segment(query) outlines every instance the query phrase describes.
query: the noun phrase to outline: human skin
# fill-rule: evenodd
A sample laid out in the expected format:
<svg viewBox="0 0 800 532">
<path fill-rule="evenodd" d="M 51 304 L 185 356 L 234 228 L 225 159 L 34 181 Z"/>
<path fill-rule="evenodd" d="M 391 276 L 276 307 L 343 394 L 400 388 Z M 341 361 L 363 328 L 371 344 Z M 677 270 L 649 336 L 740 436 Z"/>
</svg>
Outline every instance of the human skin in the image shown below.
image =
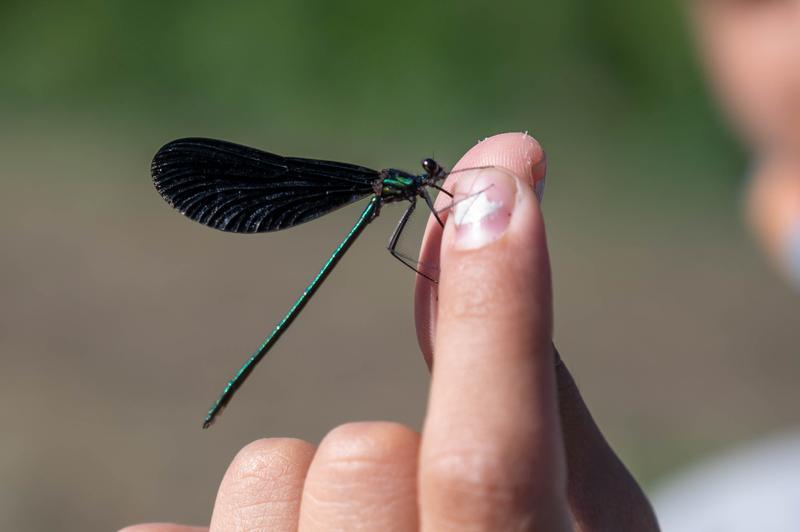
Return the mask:
<svg viewBox="0 0 800 532">
<path fill-rule="evenodd" d="M 800 0 L 687 0 L 689 5 L 702 58 L 713 87 L 727 114 L 750 150 L 760 155 L 775 152 L 800 153 Z"/>
<path fill-rule="evenodd" d="M 317 446 L 297 439 L 269 438 L 250 443 L 237 454 L 221 481 L 209 530 L 353 530 L 444 531 L 448 530 L 625 531 L 645 532 L 659 529 L 646 497 L 600 433 L 552 342 L 552 292 L 544 223 L 532 185 L 545 177 L 545 154 L 533 138 L 518 132 L 491 137 L 470 149 L 453 170 L 488 166 L 484 169 L 452 173 L 444 186 L 455 193 L 455 208 L 441 212 L 446 219 L 444 231 L 435 223 L 429 223 L 422 251 L 423 261 L 433 259 L 439 264 L 440 283 L 419 282 L 416 294 L 417 323 L 422 350 L 433 373 L 428 408 L 422 434 L 390 421 L 350 423 L 331 430 Z M 184 532 L 207 529 L 168 524 L 146 524 L 128 528 L 126 532 Z"/>
<path fill-rule="evenodd" d="M 800 281 L 800 271 L 795 271 L 800 250 L 796 248 L 800 234 L 800 0 L 687 0 L 699 47 L 710 81 L 727 115 L 753 158 L 751 177 L 746 196 L 747 216 L 765 248 L 778 266 Z"/>
</svg>

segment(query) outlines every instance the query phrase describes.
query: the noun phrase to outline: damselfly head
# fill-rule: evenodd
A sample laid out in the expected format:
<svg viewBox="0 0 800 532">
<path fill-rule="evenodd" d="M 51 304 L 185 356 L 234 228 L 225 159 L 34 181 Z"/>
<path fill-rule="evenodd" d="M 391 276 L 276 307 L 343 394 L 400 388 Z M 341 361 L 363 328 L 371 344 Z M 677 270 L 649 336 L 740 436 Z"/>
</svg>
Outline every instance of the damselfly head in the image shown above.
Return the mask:
<svg viewBox="0 0 800 532">
<path fill-rule="evenodd" d="M 442 180 L 446 177 L 447 173 L 433 158 L 427 158 L 421 161 L 422 166 L 428 175 L 429 178 L 434 182 Z"/>
</svg>

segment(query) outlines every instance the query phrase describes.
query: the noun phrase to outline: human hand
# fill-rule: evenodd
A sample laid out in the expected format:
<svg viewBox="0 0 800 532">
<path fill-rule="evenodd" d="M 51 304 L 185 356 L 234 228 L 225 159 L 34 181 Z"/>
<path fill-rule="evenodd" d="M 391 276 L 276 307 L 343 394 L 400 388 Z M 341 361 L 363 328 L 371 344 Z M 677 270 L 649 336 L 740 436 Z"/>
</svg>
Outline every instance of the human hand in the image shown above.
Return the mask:
<svg viewBox="0 0 800 532">
<path fill-rule="evenodd" d="M 454 173 L 444 186 L 456 194 L 444 231 L 429 223 L 422 255 L 423 262 L 434 260 L 440 265 L 440 284 L 417 283 L 417 324 L 421 347 L 433 373 L 428 411 L 422 435 L 404 426 L 385 422 L 351 423 L 333 429 L 317 447 L 296 439 L 266 438 L 247 445 L 232 462 L 220 486 L 211 521 L 210 530 L 528 530 L 552 532 L 571 530 L 657 531 L 658 527 L 647 499 L 600 434 L 552 343 L 552 311 L 549 263 L 542 217 L 531 185 L 544 178 L 544 154 L 536 141 L 520 132 L 488 138 L 468 152 L 455 168 L 491 167 Z M 151 523 L 130 528 L 125 532 L 185 532 L 204 529 Z"/>
</svg>

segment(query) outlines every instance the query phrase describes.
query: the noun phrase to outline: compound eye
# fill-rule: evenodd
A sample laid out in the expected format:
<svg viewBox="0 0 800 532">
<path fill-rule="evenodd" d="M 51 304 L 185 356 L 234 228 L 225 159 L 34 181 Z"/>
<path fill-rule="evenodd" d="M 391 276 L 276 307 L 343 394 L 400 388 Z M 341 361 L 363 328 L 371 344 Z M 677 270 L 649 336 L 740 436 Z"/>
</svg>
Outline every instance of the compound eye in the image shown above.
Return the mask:
<svg viewBox="0 0 800 532">
<path fill-rule="evenodd" d="M 422 166 L 425 171 L 434 176 L 437 172 L 439 167 L 438 163 L 434 160 L 430 158 L 427 158 L 422 161 Z"/>
</svg>

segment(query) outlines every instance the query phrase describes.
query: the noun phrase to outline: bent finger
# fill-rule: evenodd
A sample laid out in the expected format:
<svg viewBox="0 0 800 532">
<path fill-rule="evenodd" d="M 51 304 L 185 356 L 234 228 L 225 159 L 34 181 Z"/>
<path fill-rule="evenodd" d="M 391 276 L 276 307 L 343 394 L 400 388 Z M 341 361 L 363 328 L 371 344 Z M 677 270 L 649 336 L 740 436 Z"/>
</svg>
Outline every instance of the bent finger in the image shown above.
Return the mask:
<svg viewBox="0 0 800 532">
<path fill-rule="evenodd" d="M 322 441 L 308 473 L 300 513 L 300 530 L 304 532 L 312 530 L 379 530 L 413 531 L 417 529 L 417 453 L 419 449 L 419 435 L 409 428 L 396 423 L 380 422 L 363 422 L 343 425 L 331 431 Z"/>
<path fill-rule="evenodd" d="M 264 530 L 293 532 L 297 530 L 300 505 L 304 480 L 314 453 L 314 446 L 306 441 L 288 438 L 260 439 L 244 447 L 233 460 L 220 485 L 211 521 L 210 531 Z"/>
<path fill-rule="evenodd" d="M 657 532 L 659 528 L 654 512 L 647 498 L 634 478 L 609 445 L 593 418 L 580 393 L 568 369 L 556 351 L 557 360 L 556 371 L 561 421 L 568 466 L 568 498 L 573 518 L 579 530 L 613 530 L 621 532 Z"/>
<path fill-rule="evenodd" d="M 416 473 L 419 435 L 403 425 L 385 422 L 364 422 L 344 424 L 330 432 L 322 441 L 308 473 L 303 496 L 299 529 L 303 532 L 322 530 L 374 530 L 417 531 Z"/>
</svg>

